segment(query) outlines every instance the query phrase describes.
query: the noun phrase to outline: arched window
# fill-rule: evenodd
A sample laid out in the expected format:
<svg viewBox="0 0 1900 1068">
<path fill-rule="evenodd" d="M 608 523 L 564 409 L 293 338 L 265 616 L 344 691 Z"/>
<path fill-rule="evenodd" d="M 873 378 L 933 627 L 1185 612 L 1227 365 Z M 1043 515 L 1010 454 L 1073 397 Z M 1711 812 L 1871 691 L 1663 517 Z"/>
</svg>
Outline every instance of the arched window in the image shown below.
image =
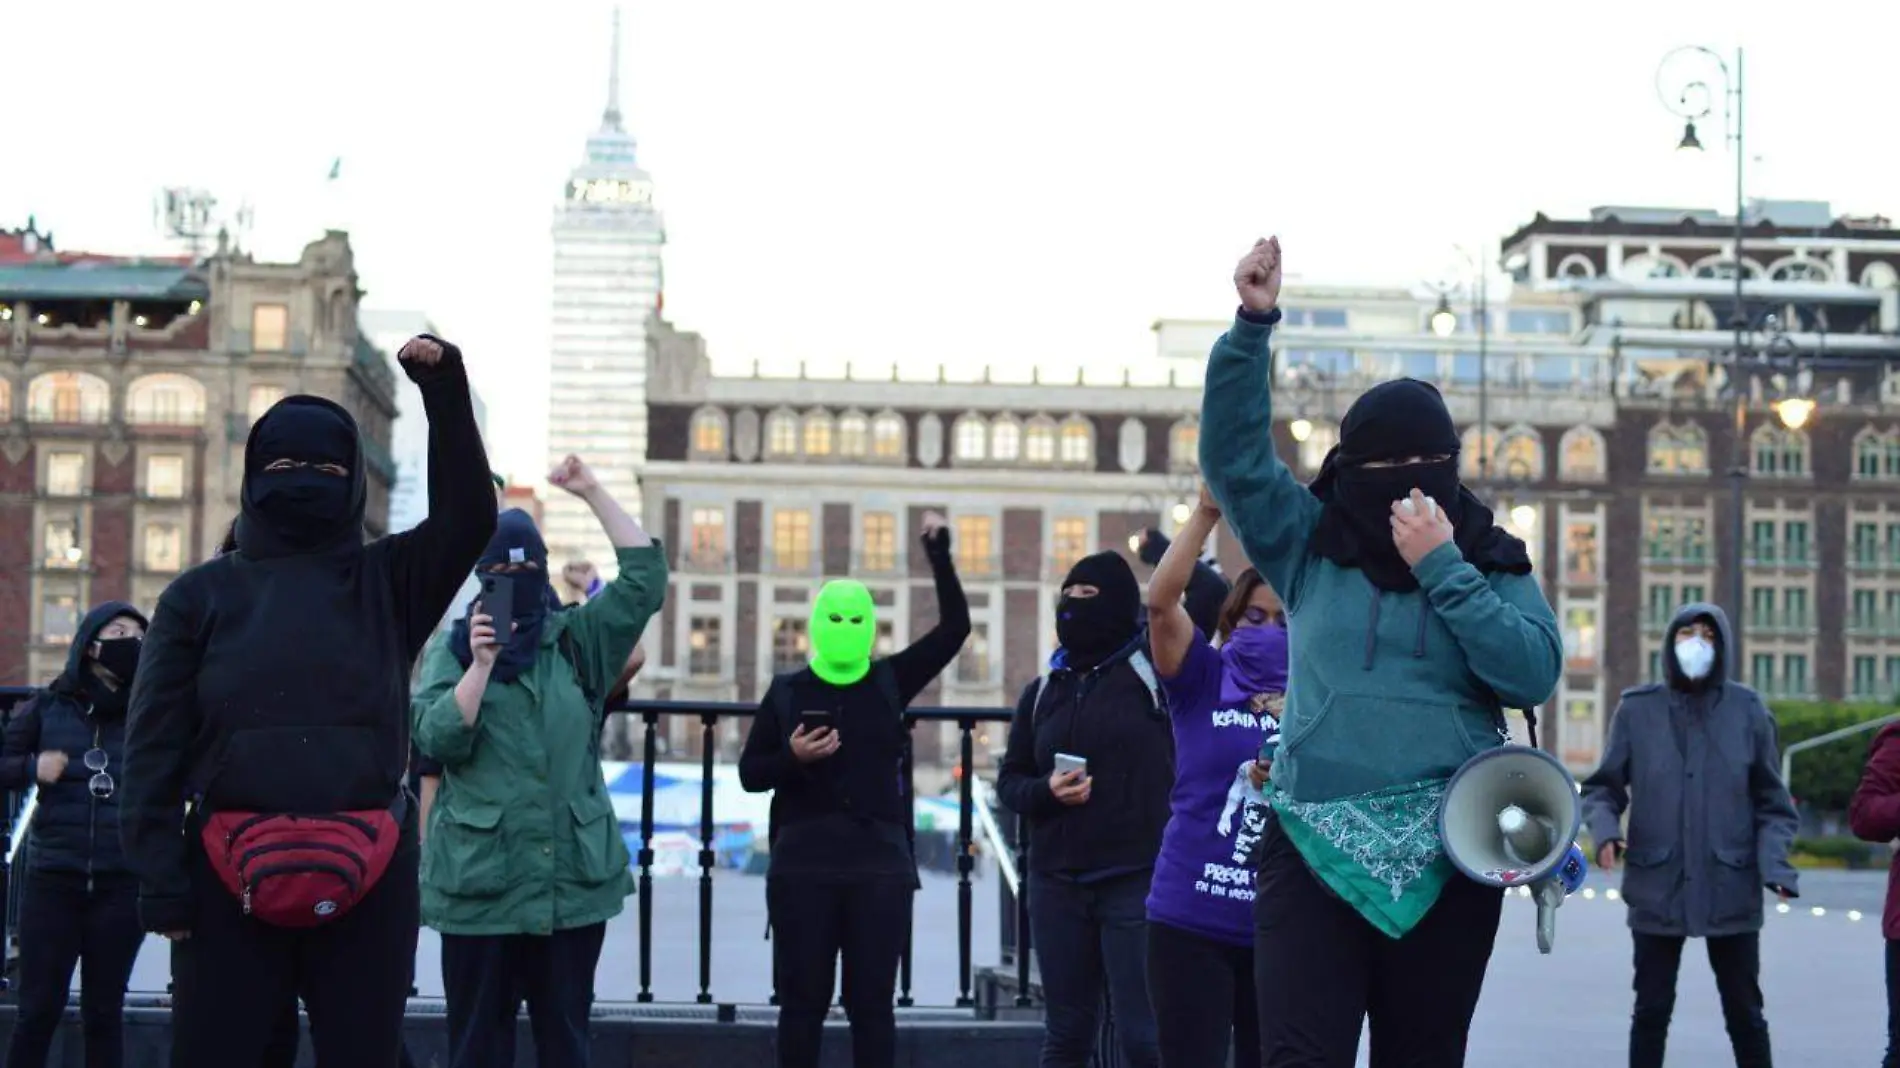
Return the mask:
<svg viewBox="0 0 1900 1068">
<path fill-rule="evenodd" d="M 827 457 L 832 454 L 834 446 L 834 426 L 830 413 L 819 408 L 808 413 L 803 417 L 802 428 L 802 451 L 806 457 Z"/>
<path fill-rule="evenodd" d="M 981 417 L 974 415 L 964 415 L 956 421 L 953 433 L 953 456 L 957 462 L 980 462 L 988 457 L 988 426 Z"/>
<path fill-rule="evenodd" d="M 1770 270 L 1770 280 L 1778 282 L 1826 282 L 1831 280 L 1831 272 L 1825 264 L 1819 261 L 1796 258 L 1791 258 L 1777 262 Z"/>
<path fill-rule="evenodd" d="M 706 407 L 695 412 L 692 419 L 690 440 L 692 453 L 697 457 L 724 459 L 728 454 L 727 434 L 728 426 L 725 413 L 718 408 Z"/>
<path fill-rule="evenodd" d="M 767 415 L 765 430 L 767 456 L 777 458 L 792 457 L 798 454 L 800 431 L 799 419 L 795 413 L 781 409 Z"/>
<path fill-rule="evenodd" d="M 1854 454 L 1853 476 L 1856 480 L 1873 481 L 1900 481 L 1900 431 L 1892 430 L 1882 431 L 1867 427 L 1858 432 L 1853 440 Z"/>
<path fill-rule="evenodd" d="M 1687 266 L 1675 256 L 1641 254 L 1626 258 L 1619 273 L 1622 279 L 1631 280 L 1681 278 L 1687 275 Z"/>
<path fill-rule="evenodd" d="M 1043 416 L 1038 416 L 1030 420 L 1025 430 L 1024 455 L 1026 461 L 1037 464 L 1050 464 L 1056 460 L 1056 427 L 1053 421 Z"/>
<path fill-rule="evenodd" d="M 847 411 L 839 417 L 837 427 L 837 452 L 844 457 L 860 458 L 866 455 L 869 449 L 869 421 L 863 413 L 856 411 Z"/>
<path fill-rule="evenodd" d="M 1668 423 L 1659 423 L 1650 430 L 1647 443 L 1647 470 L 1656 474 L 1707 474 L 1707 437 L 1701 427 L 1691 424 L 1679 425 Z"/>
<path fill-rule="evenodd" d="M 1020 458 L 1022 429 L 1020 424 L 1015 418 L 1008 416 L 999 416 L 992 425 L 990 432 L 990 456 L 994 461 L 1015 463 Z"/>
<path fill-rule="evenodd" d="M 97 424 L 106 422 L 110 409 L 110 388 L 102 378 L 83 372 L 58 371 L 41 374 L 32 380 L 28 388 L 28 419 L 33 422 L 79 424 Z"/>
<path fill-rule="evenodd" d="M 1900 272 L 1890 263 L 1883 261 L 1874 261 L 1864 268 L 1860 278 L 1860 284 L 1864 287 L 1883 290 L 1895 288 L 1900 285 Z"/>
<path fill-rule="evenodd" d="M 1478 480 L 1483 472 L 1483 460 L 1488 456 L 1490 460 L 1490 475 L 1499 475 L 1498 454 L 1501 436 L 1495 427 L 1486 429 L 1481 435 L 1479 426 L 1471 426 L 1461 434 L 1459 465 L 1461 479 L 1468 481 Z"/>
<path fill-rule="evenodd" d="M 907 455 L 906 426 L 902 416 L 888 410 L 878 414 L 872 421 L 872 455 L 883 460 L 903 460 Z"/>
<path fill-rule="evenodd" d="M 1076 415 L 1065 420 L 1061 427 L 1059 457 L 1062 464 L 1069 465 L 1085 465 L 1093 460 L 1093 437 L 1092 426 L 1086 418 Z"/>
<path fill-rule="evenodd" d="M 1751 435 L 1752 470 L 1755 475 L 1767 477 L 1802 477 L 1808 475 L 1809 448 L 1806 432 L 1765 424 Z"/>
<path fill-rule="evenodd" d="M 1590 279 L 1595 277 L 1596 271 L 1593 261 L 1581 254 L 1573 253 L 1568 255 L 1557 265 L 1556 276 L 1561 279 Z"/>
<path fill-rule="evenodd" d="M 1198 420 L 1191 417 L 1176 422 L 1170 429 L 1169 442 L 1169 461 L 1171 466 L 1178 469 L 1192 468 L 1198 465 L 1199 430 Z"/>
<path fill-rule="evenodd" d="M 204 389 L 197 380 L 182 374 L 152 374 L 135 379 L 129 386 L 126 399 L 127 421 L 135 425 L 178 426 L 200 426 L 204 420 L 205 404 Z"/>
<path fill-rule="evenodd" d="M 1602 481 L 1606 476 L 1606 452 L 1604 439 L 1598 431 L 1589 426 L 1576 426 L 1567 431 L 1560 441 L 1559 475 L 1564 481 L 1591 482 Z"/>
</svg>

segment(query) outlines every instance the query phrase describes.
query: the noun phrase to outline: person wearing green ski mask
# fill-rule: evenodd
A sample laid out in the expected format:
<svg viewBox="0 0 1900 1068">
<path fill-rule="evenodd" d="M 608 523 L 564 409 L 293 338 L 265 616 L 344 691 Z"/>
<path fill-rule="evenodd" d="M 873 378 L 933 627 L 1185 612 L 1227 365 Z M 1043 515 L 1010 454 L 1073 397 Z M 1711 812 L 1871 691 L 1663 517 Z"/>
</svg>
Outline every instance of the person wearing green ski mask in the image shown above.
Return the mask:
<svg viewBox="0 0 1900 1068">
<path fill-rule="evenodd" d="M 920 540 L 934 577 L 939 623 L 891 657 L 874 658 L 877 630 L 876 599 L 863 583 L 842 578 L 825 584 L 811 604 L 809 666 L 775 678 L 762 701 L 739 761 L 740 782 L 748 792 L 773 792 L 767 889 L 779 1012 L 777 1045 L 779 1068 L 816 1068 L 841 952 L 844 957 L 842 1002 L 850 1021 L 854 1068 L 893 1068 L 895 1060 L 894 996 L 897 970 L 917 881 L 904 757 L 909 737 L 904 710 L 954 659 L 971 633 L 968 605 L 953 564 L 947 522 L 935 512 L 923 515 Z"/>
</svg>

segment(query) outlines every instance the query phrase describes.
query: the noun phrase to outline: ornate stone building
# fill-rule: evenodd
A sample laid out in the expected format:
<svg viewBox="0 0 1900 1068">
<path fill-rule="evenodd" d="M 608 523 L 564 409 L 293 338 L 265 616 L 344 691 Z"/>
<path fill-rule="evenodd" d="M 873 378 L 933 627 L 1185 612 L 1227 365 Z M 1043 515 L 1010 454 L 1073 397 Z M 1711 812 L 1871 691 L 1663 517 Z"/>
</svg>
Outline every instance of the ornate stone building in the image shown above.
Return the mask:
<svg viewBox="0 0 1900 1068">
<path fill-rule="evenodd" d="M 368 532 L 383 533 L 394 474 L 387 447 L 395 408 L 391 365 L 357 331 L 359 288 L 347 235 L 334 231 L 308 245 L 295 263 L 262 263 L 224 243 L 206 260 L 142 259 L 61 252 L 30 223 L 23 231 L 0 231 L 0 333 L 8 357 L 0 372 L 0 408 L 7 422 L 0 443 L 0 684 L 39 683 L 58 672 L 79 616 L 94 602 L 122 598 L 149 610 L 171 577 L 210 554 L 237 510 L 244 444 L 252 421 L 280 397 L 299 392 L 332 397 L 353 412 L 362 429 L 369 468 Z"/>
</svg>

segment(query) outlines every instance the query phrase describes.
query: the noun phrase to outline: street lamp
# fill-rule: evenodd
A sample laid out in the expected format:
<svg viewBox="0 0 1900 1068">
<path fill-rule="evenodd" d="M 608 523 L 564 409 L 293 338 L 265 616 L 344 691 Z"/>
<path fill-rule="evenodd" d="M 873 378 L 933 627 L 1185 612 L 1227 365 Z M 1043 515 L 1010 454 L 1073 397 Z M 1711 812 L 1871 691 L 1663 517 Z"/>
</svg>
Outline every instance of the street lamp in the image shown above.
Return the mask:
<svg viewBox="0 0 1900 1068">
<path fill-rule="evenodd" d="M 1449 338 L 1455 332 L 1457 324 L 1457 316 L 1450 306 L 1447 294 L 1441 292 L 1437 308 L 1430 317 L 1429 323 L 1432 333 L 1442 339 Z"/>
<path fill-rule="evenodd" d="M 1314 428 L 1312 421 L 1303 417 L 1292 420 L 1289 424 L 1289 431 L 1295 442 L 1302 444 L 1308 440 Z"/>
<path fill-rule="evenodd" d="M 1731 269 L 1734 282 L 1734 306 L 1732 311 L 1733 349 L 1728 360 L 1735 405 L 1730 477 L 1732 486 L 1732 541 L 1729 608 L 1733 618 L 1742 620 L 1746 602 L 1745 557 L 1742 541 L 1746 515 L 1747 452 L 1746 443 L 1749 389 L 1743 368 L 1750 324 L 1744 299 L 1745 176 L 1743 52 L 1737 48 L 1733 70 L 1721 55 L 1704 46 L 1680 46 L 1663 57 L 1656 72 L 1657 92 L 1667 110 L 1686 122 L 1678 150 L 1701 151 L 1696 123 L 1712 114 L 1714 93 L 1707 81 L 1698 78 L 1688 82 L 1672 94 L 1666 87 L 1666 78 L 1676 58 L 1695 54 L 1712 61 L 1721 75 L 1726 144 L 1733 147 L 1735 196 Z M 1793 406 L 1781 418 L 1798 417 L 1804 424 L 1812 409 Z M 1739 658 L 1741 627 L 1736 628 L 1733 651 Z"/>
</svg>

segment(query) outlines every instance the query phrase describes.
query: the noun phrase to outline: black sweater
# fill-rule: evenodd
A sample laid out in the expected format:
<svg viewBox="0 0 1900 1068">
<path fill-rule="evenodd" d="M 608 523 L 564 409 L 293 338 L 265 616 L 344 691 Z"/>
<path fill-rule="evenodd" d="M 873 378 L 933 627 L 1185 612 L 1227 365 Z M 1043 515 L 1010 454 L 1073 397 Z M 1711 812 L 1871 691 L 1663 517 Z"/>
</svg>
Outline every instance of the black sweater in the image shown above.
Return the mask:
<svg viewBox="0 0 1900 1068">
<path fill-rule="evenodd" d="M 772 876 L 793 874 L 820 876 L 911 875 L 914 871 L 907 844 L 911 814 L 905 806 L 900 777 L 906 727 L 879 689 L 876 676 L 881 671 L 893 671 L 899 701 L 906 707 L 956 657 L 972 629 L 967 603 L 945 540 L 927 544 L 940 612 L 939 624 L 852 685 L 840 687 L 822 681 L 808 668 L 775 678 L 759 708 L 738 763 L 741 783 L 748 792 L 773 791 Z M 807 711 L 830 711 L 841 744 L 833 757 L 807 765 L 796 760 L 779 720 L 780 692 L 788 687 L 794 716 Z"/>
<path fill-rule="evenodd" d="M 1174 782 L 1172 726 L 1164 713 L 1157 713 L 1150 693 L 1125 653 L 1090 671 L 1052 670 L 1036 710 L 1037 682 L 1026 687 L 1011 722 L 1005 754 L 999 767 L 997 793 L 1005 806 L 1028 819 L 1030 826 L 1029 866 L 1037 872 L 1072 874 L 1142 868 L 1153 865 L 1170 812 L 1169 797 Z M 1088 803 L 1066 806 L 1055 799 L 1049 784 L 1057 752 L 1085 758 L 1093 785 Z"/>
<path fill-rule="evenodd" d="M 310 553 L 285 553 L 261 542 L 254 553 L 240 524 L 240 550 L 197 566 L 171 583 L 157 603 L 133 687 L 122 786 L 122 838 L 128 861 L 141 882 L 141 915 L 149 930 L 188 929 L 193 912 L 187 858 L 196 834 L 180 834 L 184 804 L 201 793 L 204 810 L 322 813 L 387 807 L 401 789 L 410 750 L 408 700 L 411 667 L 495 529 L 496 513 L 489 469 L 459 351 L 446 344 L 444 358 L 434 367 L 403 366 L 420 388 L 429 425 L 429 518 L 415 528 L 365 545 L 355 540 Z M 363 477 L 360 447 L 351 477 Z"/>
</svg>

